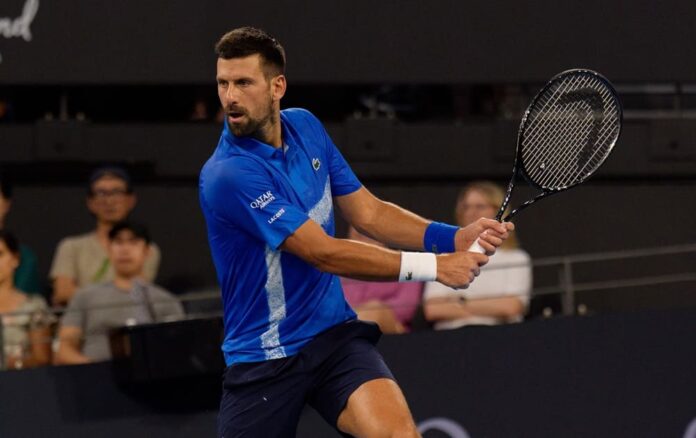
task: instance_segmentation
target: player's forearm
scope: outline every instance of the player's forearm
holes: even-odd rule
[[[351,240],[337,239],[327,235],[321,226],[310,219],[302,225],[280,245],[282,250],[293,254],[322,271],[351,278],[373,280],[392,281],[401,278],[406,281],[429,281],[436,280],[451,287],[466,287],[478,274],[481,267],[488,261],[488,257],[482,254],[463,252],[436,255],[420,253],[402,253],[384,248]]]
[[[409,211],[389,202],[379,201],[376,209],[370,222],[362,224],[354,224],[359,231],[371,237],[392,247],[423,251],[423,239],[425,231],[431,221],[425,219]]]
[[[322,271],[345,277],[363,280],[392,281],[398,280],[400,268],[401,257],[399,252],[355,241],[332,238],[327,248],[318,248],[311,258],[313,266]]]

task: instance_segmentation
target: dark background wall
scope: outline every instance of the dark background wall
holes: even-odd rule
[[[410,0],[331,2],[315,0],[240,3],[212,1],[162,3],[125,0],[119,2],[64,0],[42,2],[31,27],[31,42],[20,38],[0,39],[0,82],[12,83],[211,83],[213,67],[212,44],[222,33],[234,27],[247,24],[268,28],[286,45],[290,59],[288,74],[292,81],[348,83],[363,82],[429,83],[542,81],[559,71],[579,65],[600,70],[613,80],[695,80],[696,58],[692,42],[696,10],[693,1],[628,1],[574,0],[561,3],[548,0],[531,4],[518,2],[437,0],[426,2]],[[4,0],[0,6],[0,17],[19,17],[25,0]]]

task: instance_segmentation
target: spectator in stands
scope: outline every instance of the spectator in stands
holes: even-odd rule
[[[49,276],[53,281],[53,303],[59,305],[67,304],[77,289],[96,283],[112,280],[114,276],[113,268],[110,264],[107,252],[109,244],[108,234],[115,223],[125,220],[136,204],[136,199],[128,173],[120,167],[107,166],[96,169],[90,176],[86,202],[88,210],[96,217],[96,229],[88,233],[63,239],[58,245]],[[143,277],[149,281],[154,281],[159,266],[160,250],[153,243],[144,267]]]
[[[436,282],[426,284],[424,292],[424,311],[426,319],[434,324],[435,329],[451,329],[466,325],[490,325],[520,321],[525,313],[531,291],[532,279],[531,261],[529,255],[519,247],[515,234],[511,235],[490,259],[488,264],[483,267],[478,278],[466,290],[455,290]],[[459,226],[465,226],[482,217],[494,218],[505,194],[500,187],[490,182],[475,182],[466,186],[459,195],[456,206],[456,218]]]
[[[345,278],[340,278],[346,299],[361,320],[375,321],[383,332],[388,334],[403,333],[409,331],[411,322],[420,304],[423,284],[416,282],[402,283],[396,282],[379,282],[363,281]],[[348,238],[354,240],[381,246],[382,244],[360,233],[355,228],[349,227]]]
[[[20,247],[16,237],[4,230],[0,230],[0,332],[2,332],[2,345],[3,349],[0,355],[4,360],[0,364],[0,368],[15,369],[37,366],[49,363],[50,359],[50,320],[47,305],[44,298],[36,295],[27,295],[17,288],[14,282],[15,271],[20,263]]]
[[[29,294],[41,294],[42,290],[40,277],[38,271],[38,264],[36,255],[30,248],[20,243],[19,250],[19,266],[15,269],[14,284],[17,289]],[[10,210],[12,202],[12,186],[9,180],[4,175],[0,175],[0,230],[4,229],[5,225],[5,218]]]
[[[109,242],[108,251],[110,262],[114,269],[114,277],[112,281],[87,286],[76,293],[62,318],[58,335],[58,346],[55,357],[54,364],[78,364],[111,359],[109,339],[109,331],[122,326],[181,319],[184,315],[182,305],[172,294],[144,279],[144,269],[151,249],[149,233],[146,228],[140,225],[126,222],[121,222],[114,225],[108,233]]]
[[[197,98],[194,102],[191,112],[189,116],[189,120],[195,122],[205,122],[210,121],[211,118],[209,114],[207,102],[202,98]]]

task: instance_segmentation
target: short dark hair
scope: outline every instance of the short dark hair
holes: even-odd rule
[[[228,59],[241,58],[257,54],[261,56],[264,65],[271,68],[273,75],[279,75],[284,74],[286,61],[285,52],[281,44],[274,38],[261,29],[250,27],[242,27],[230,31],[222,36],[215,46],[215,52],[219,58]],[[269,69],[266,68],[266,73],[268,77]]]
[[[125,182],[127,192],[132,194],[133,190],[130,174],[123,168],[119,166],[110,165],[107,165],[96,168],[90,175],[88,181],[88,193],[89,195],[93,194],[92,189],[93,184],[98,180],[104,177],[110,177],[119,179]]]
[[[10,232],[6,230],[0,230],[0,241],[4,242],[10,252],[18,257],[20,253],[20,245],[18,239]]]
[[[147,228],[144,225],[127,221],[122,221],[115,224],[109,232],[108,235],[110,241],[113,241],[118,235],[122,231],[126,230],[131,232],[137,238],[144,240],[147,245],[151,242],[150,235]]]

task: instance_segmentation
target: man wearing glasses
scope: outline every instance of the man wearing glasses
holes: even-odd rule
[[[108,242],[108,234],[114,224],[126,219],[135,206],[137,201],[129,175],[122,167],[108,166],[95,169],[90,176],[86,201],[87,208],[96,220],[96,228],[88,233],[64,238],[58,245],[53,261],[50,273],[53,284],[53,305],[63,305],[69,302],[76,290],[87,285],[113,280],[114,273],[107,254]],[[153,242],[143,270],[144,280],[153,281],[156,276],[160,259],[160,250]]]

